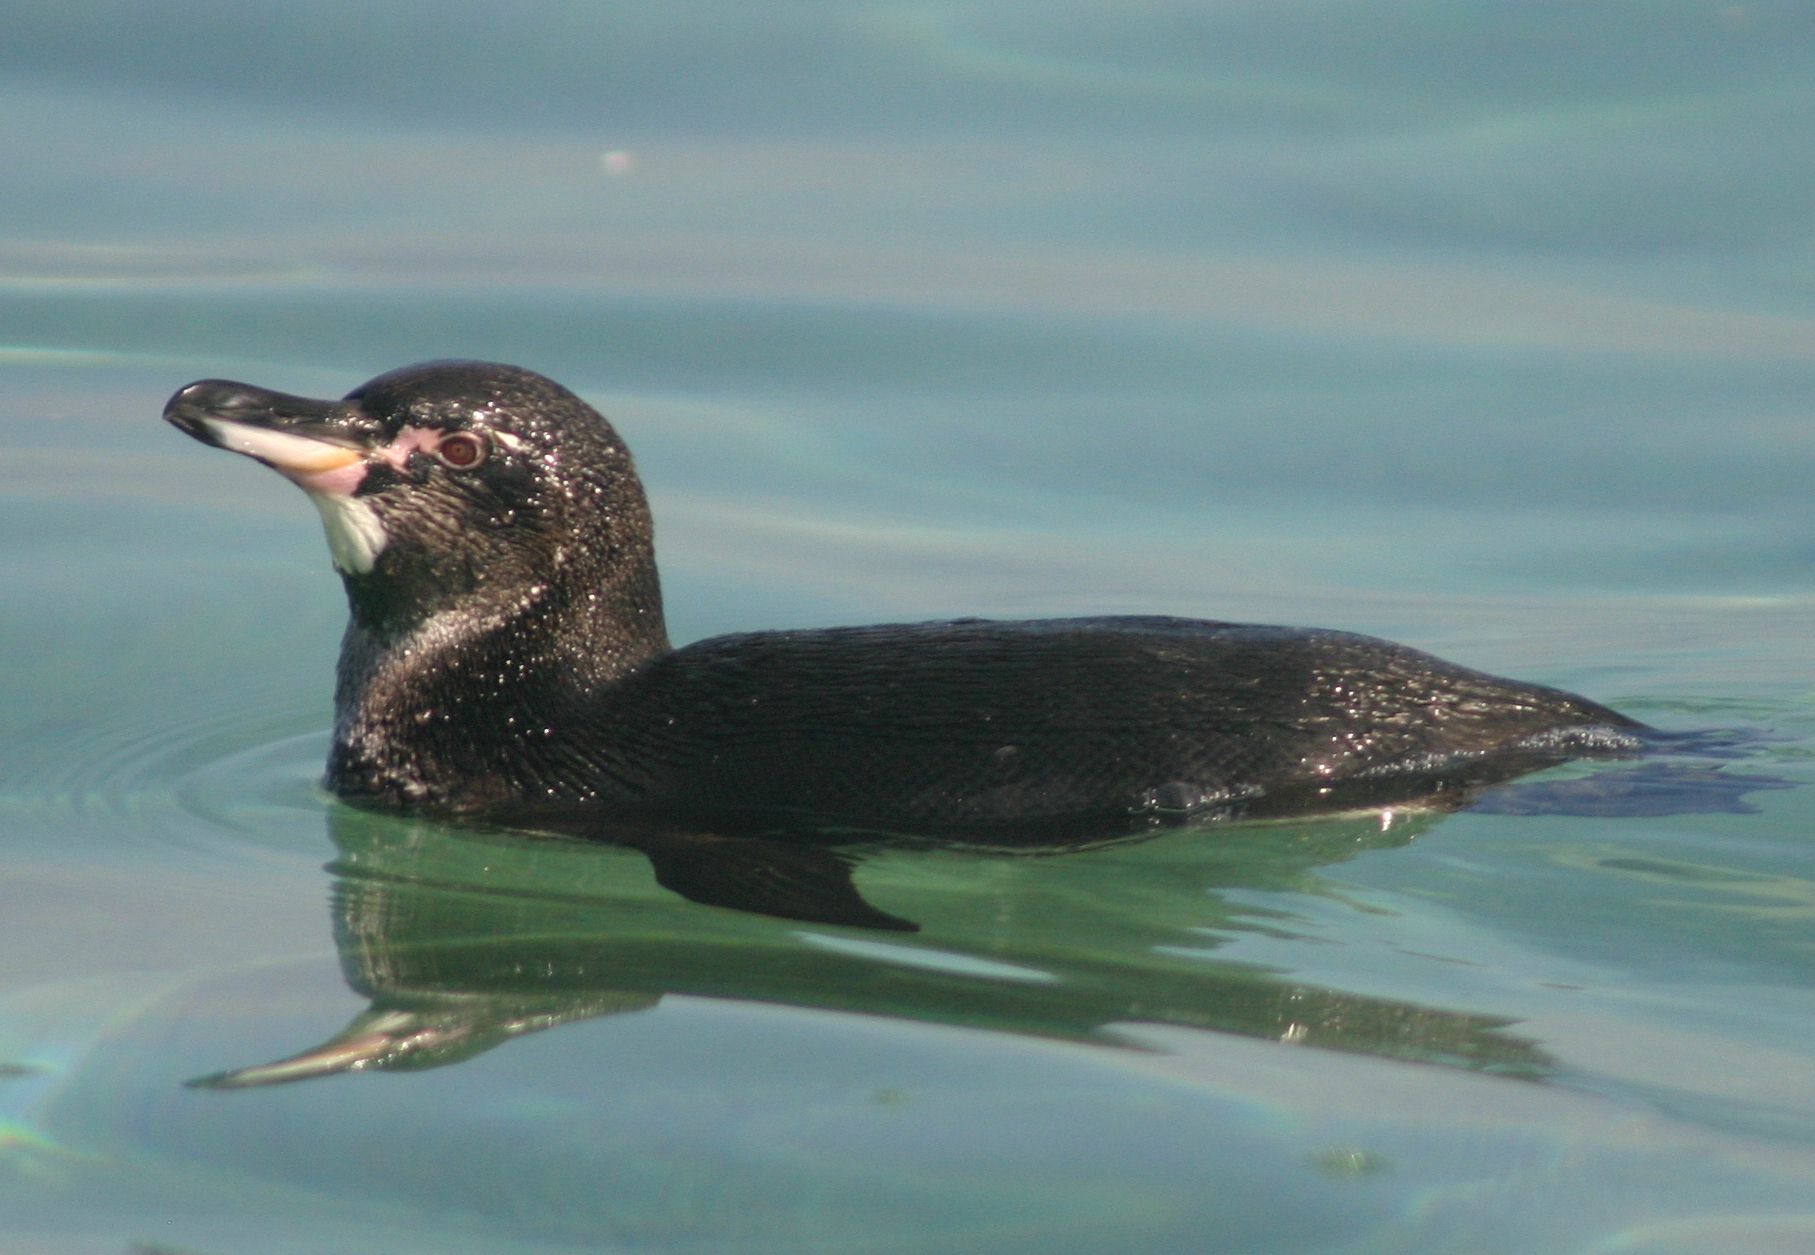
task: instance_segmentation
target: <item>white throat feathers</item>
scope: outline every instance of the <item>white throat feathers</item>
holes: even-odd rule
[[[363,574],[371,571],[379,555],[387,545],[388,535],[376,512],[368,502],[359,498],[336,493],[311,491],[307,494],[320,514],[333,564],[342,573]]]

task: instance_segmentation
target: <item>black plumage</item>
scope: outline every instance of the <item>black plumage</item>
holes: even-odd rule
[[[1340,632],[1146,616],[1000,622],[980,620],[730,635],[672,650],[663,623],[649,511],[628,451],[608,422],[571,392],[530,371],[486,363],[437,361],[389,373],[331,403],[220,381],[194,383],[173,396],[165,417],[190,434],[270,464],[306,489],[320,506],[352,610],[339,670],[329,785],[357,804],[523,823],[600,821],[813,842],[860,831],[1023,845],[1072,840],[1212,817],[1280,814],[1437,796],[1577,755],[1633,750],[1646,730],[1613,710],[1558,690],[1492,677],[1386,641]]]

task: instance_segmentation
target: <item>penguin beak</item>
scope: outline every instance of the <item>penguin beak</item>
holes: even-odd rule
[[[384,434],[380,425],[349,402],[330,402],[283,394],[232,381],[203,380],[180,389],[165,406],[164,417],[177,428],[203,443],[248,456],[274,469],[305,490],[321,516],[334,565],[348,576],[369,573],[390,540],[382,519],[368,498],[359,495]]]
[[[173,396],[164,409],[164,419],[200,442],[248,456],[280,472],[309,492],[351,496],[364,479],[371,439],[377,435],[377,425],[346,402],[331,402],[283,394],[232,381],[204,380],[186,386]]]

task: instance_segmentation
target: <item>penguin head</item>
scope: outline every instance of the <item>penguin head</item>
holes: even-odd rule
[[[205,379],[180,389],[165,407],[164,418],[199,441],[252,457],[303,488],[321,514],[334,564],[344,579],[356,619],[374,628],[408,628],[447,608],[489,601],[500,607],[562,589],[605,589],[631,575],[653,581],[651,526],[646,500],[626,446],[601,414],[554,381],[518,367],[471,361],[437,361],[406,367],[374,378],[337,401],[307,399],[230,381]]]

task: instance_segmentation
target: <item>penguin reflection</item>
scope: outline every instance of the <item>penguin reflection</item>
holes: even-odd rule
[[[1225,889],[1284,891],[1315,884],[1315,867],[1406,842],[1437,819],[1433,814],[1382,822],[1381,816],[1233,828],[1211,840],[1191,830],[1042,858],[935,849],[867,851],[860,874],[866,891],[923,926],[919,937],[884,931],[865,934],[738,911],[704,909],[666,892],[637,850],[586,842],[464,830],[339,808],[331,814],[334,929],[346,981],[372,1005],[331,1039],[286,1060],[219,1073],[195,1083],[219,1088],[262,1085],[355,1070],[428,1068],[458,1062],[521,1035],[572,1021],[651,1008],[667,993],[847,1011],[1118,1045],[1117,1026],[1140,1022],[1187,1026],[1376,1054],[1453,1062],[1527,1076],[1545,1071],[1545,1056],[1498,1019],[1345,994],[1213,957],[1227,936],[1260,926],[1261,912],[1228,903]],[[835,861],[849,889],[849,863]]]

